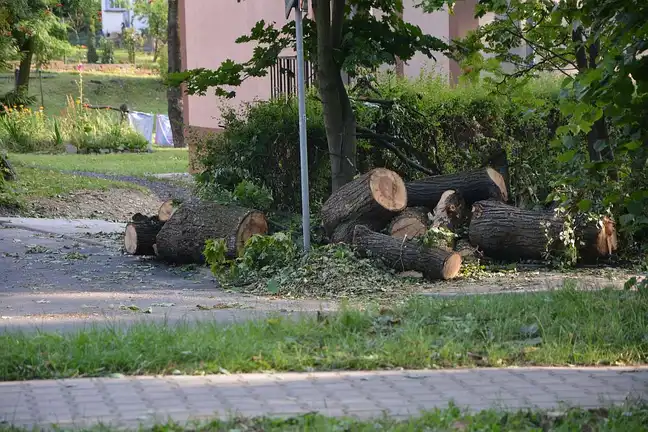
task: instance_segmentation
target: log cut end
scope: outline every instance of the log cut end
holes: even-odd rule
[[[383,168],[373,170],[370,181],[370,186],[371,192],[376,202],[389,211],[399,212],[405,209],[407,205],[407,193],[404,182],[400,176],[394,172]]]
[[[426,232],[426,226],[417,218],[412,217],[410,218],[402,218],[394,222],[390,229],[390,233],[392,237],[399,238],[405,238],[410,239],[424,235]]]
[[[428,210],[422,207],[415,207],[413,208],[408,208],[393,219],[389,227],[388,231],[391,236],[400,239],[405,238],[410,239],[424,235],[427,229],[429,219],[428,214]]]
[[[605,216],[601,222],[601,226],[597,226],[595,233],[591,236],[595,239],[589,240],[588,237],[588,232],[585,233],[585,242],[587,247],[587,242],[593,246],[591,251],[595,256],[604,257],[611,255],[618,249],[618,243],[617,234],[614,222],[609,217]]]
[[[454,278],[458,276],[461,269],[462,261],[462,256],[458,253],[451,253],[446,259],[443,265],[442,272],[441,270],[442,279],[446,280]]]
[[[256,211],[251,211],[242,219],[236,233],[236,251],[237,255],[242,252],[247,241],[253,236],[257,234],[263,235],[268,233],[268,224],[265,216],[262,212]]]
[[[508,202],[508,192],[505,179],[499,172],[492,168],[487,168],[487,173],[490,178],[496,186],[500,189],[501,193],[501,197],[503,202]]]
[[[137,242],[137,233],[135,225],[129,222],[126,227],[124,239],[124,245],[125,251],[129,254],[133,255],[137,250],[138,243]]]
[[[173,205],[173,200],[166,200],[160,207],[158,211],[158,217],[160,221],[165,222],[169,220],[173,214],[175,210],[175,208]]]

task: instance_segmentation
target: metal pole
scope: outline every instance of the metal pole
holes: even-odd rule
[[[310,251],[310,218],[309,195],[308,163],[305,95],[304,51],[303,44],[303,29],[301,0],[299,0],[295,9],[296,33],[297,59],[297,71],[299,111],[300,154],[301,174],[302,219],[303,229],[303,240],[304,252]]]

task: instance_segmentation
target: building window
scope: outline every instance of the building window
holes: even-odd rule
[[[125,4],[126,5],[127,0],[105,0],[105,10],[110,11],[122,11],[126,10]]]

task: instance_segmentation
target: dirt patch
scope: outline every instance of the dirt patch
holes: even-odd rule
[[[133,214],[139,212],[145,214],[156,214],[161,202],[156,196],[134,190],[120,189],[111,189],[104,191],[80,191],[56,198],[40,198],[33,201],[29,204],[30,208],[25,212],[32,216],[50,218],[91,219],[98,219],[119,222],[126,222],[130,220]]]

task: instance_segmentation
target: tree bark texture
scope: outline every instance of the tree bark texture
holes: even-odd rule
[[[29,88],[30,75],[33,56],[34,42],[33,38],[27,38],[20,48],[21,54],[21,60],[19,66],[19,71],[16,83],[16,91],[28,92]]]
[[[473,206],[472,217],[469,229],[469,237],[471,244],[478,247],[486,256],[497,259],[514,260],[525,259],[544,260],[553,252],[560,252],[566,248],[560,237],[565,228],[565,222],[563,218],[556,217],[553,213],[527,210],[517,208],[495,201],[478,201]],[[576,223],[574,229],[576,246],[581,256],[585,257],[594,255],[600,257],[608,255],[616,249],[616,232],[613,226],[608,225],[599,230],[593,223]]]
[[[358,223],[370,221],[371,225],[376,229],[383,229],[393,217],[407,207],[407,195],[404,183],[398,174],[384,168],[377,168],[366,173],[335,191],[322,206],[321,213],[324,228],[328,236],[331,236],[337,227],[344,222],[358,221]]]
[[[341,74],[341,67],[335,62],[334,53],[340,46],[344,16],[345,0],[328,1],[314,0],[313,5],[317,30],[317,74],[318,88],[322,102],[331,168],[331,179],[332,191],[336,191],[345,184],[352,180],[356,172],[356,119]]]
[[[464,199],[465,203],[469,206],[477,201],[491,199],[505,202],[509,199],[504,177],[491,167],[478,170],[430,177],[406,183],[408,202],[408,206],[423,206],[431,209],[435,208],[444,192],[451,190],[458,192]]]
[[[183,87],[168,86],[167,91],[168,113],[173,139],[174,148],[185,148],[183,110]],[[167,46],[168,52],[168,72],[171,73],[181,72],[182,67],[181,60],[181,44],[178,23],[178,0],[168,0],[168,42]]]
[[[124,237],[124,248],[128,254],[135,255],[154,256],[155,252],[153,247],[156,242],[156,237],[164,224],[155,218],[134,218],[133,222],[127,224]]]
[[[433,211],[431,226],[438,228],[444,228],[450,231],[455,232],[465,224],[468,219],[468,209],[461,194],[453,190],[448,190],[442,194],[439,201]]]
[[[227,246],[227,257],[236,258],[242,251],[247,240],[255,234],[266,234],[268,229],[267,221],[264,214],[255,210],[203,201],[189,201],[179,207],[157,235],[156,242],[157,255],[160,259],[170,262],[183,264],[204,262],[203,250],[208,239],[224,239]]]
[[[15,170],[13,166],[6,155],[0,153],[0,174],[5,181],[13,181],[17,180],[17,175]]]
[[[362,225],[356,225],[352,243],[362,255],[379,258],[387,265],[397,271],[405,271],[414,270],[422,273],[424,277],[430,280],[445,280],[453,278],[459,274],[462,260],[458,254],[424,246],[410,240],[405,240],[374,232]]]
[[[424,235],[426,232],[429,224],[428,209],[424,207],[411,207],[406,209],[392,219],[388,229],[389,234],[393,237],[402,239],[405,238],[410,239]]]

